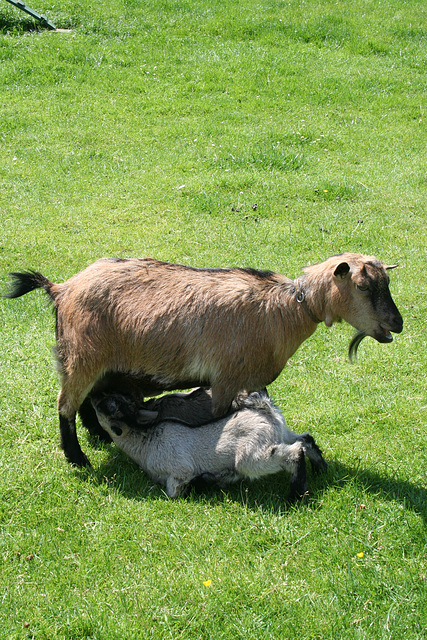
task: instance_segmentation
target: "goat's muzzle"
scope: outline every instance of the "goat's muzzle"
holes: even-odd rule
[[[378,329],[370,336],[381,343],[389,343],[393,341],[393,337],[392,333],[401,333],[403,329],[403,320],[400,314],[395,317],[387,328],[380,325]],[[358,331],[354,336],[349,345],[349,353],[348,353],[350,362],[354,362],[356,360],[358,348],[362,340],[370,334],[363,331]]]
[[[393,341],[393,337],[392,333],[401,333],[403,328],[403,321],[402,317],[399,312],[399,314],[394,316],[391,321],[388,322],[386,326],[380,325],[377,331],[375,331],[372,335],[378,342],[383,343],[388,343]]]

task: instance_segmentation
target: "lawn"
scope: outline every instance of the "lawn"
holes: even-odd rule
[[[51,352],[56,321],[41,291],[16,300],[0,300],[0,564],[0,635],[8,640],[222,639],[423,639],[427,629],[427,422],[427,289],[424,271],[427,260],[427,6],[419,0],[338,0],[257,0],[101,0],[96,3],[31,0],[28,4],[62,30],[49,32],[9,3],[0,2],[0,289],[6,290],[9,272],[33,268],[59,283],[102,256],[149,256],[199,267],[238,266],[275,270],[296,279],[304,266],[344,251],[363,252],[400,266],[391,272],[391,293],[404,318],[404,331],[388,346],[364,339],[355,364],[348,363],[347,349],[354,330],[343,323],[329,329],[323,325],[304,343],[269,389],[293,430],[311,432],[329,461],[328,473],[317,478],[308,473],[311,494],[295,506],[287,504],[289,477],[280,475],[222,490],[214,487],[172,501],[115,447],[91,440],[78,424],[79,439],[94,468],[82,471],[67,465],[60,447],[56,400],[58,385]]]

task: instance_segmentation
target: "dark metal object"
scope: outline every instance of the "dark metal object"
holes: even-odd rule
[[[41,22],[44,26],[52,30],[56,30],[56,26],[45,17],[45,16],[38,13],[32,9],[25,5],[25,3],[20,0],[6,0],[6,1],[27,13],[37,20]]]

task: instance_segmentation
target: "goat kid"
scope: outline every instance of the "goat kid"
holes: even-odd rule
[[[354,355],[362,337],[371,336],[380,342],[392,342],[391,331],[401,333],[403,324],[402,318],[390,294],[388,268],[374,257],[346,253],[305,269],[303,275],[295,281],[276,273],[251,269],[199,269],[147,259],[100,259],[62,284],[54,284],[38,272],[12,273],[12,287],[6,297],[17,298],[36,288],[43,288],[53,301],[57,317],[57,356],[61,385],[58,402],[62,448],[68,460],[77,466],[90,465],[78,442],[75,421],[76,413],[89,395],[96,392],[112,376],[121,378],[125,385],[135,384],[147,397],[164,391],[202,386],[212,388],[213,410],[215,417],[224,415],[239,392],[262,390],[275,379],[302,342],[312,335],[321,321],[329,326],[344,319],[359,331],[352,343],[350,355]]]
[[[200,427],[213,421],[214,417],[212,409],[212,399],[210,391],[202,388],[196,388],[189,392],[169,393],[158,398],[145,400],[140,390],[134,388],[119,390],[120,382],[109,378],[109,384],[100,391],[96,392],[95,397],[126,397],[129,408],[125,414],[131,416],[131,421],[134,429],[147,429],[167,420],[183,424],[189,427]],[[113,441],[108,432],[102,428],[93,405],[93,396],[88,396],[79,410],[83,426],[87,428],[90,434],[96,436],[103,441],[109,442]],[[237,410],[238,406],[236,402],[233,402],[233,409]],[[134,407],[132,415],[130,407]]]
[[[174,498],[180,495],[193,480],[200,477],[224,486],[244,478],[254,479],[286,470],[291,476],[289,500],[293,501],[303,496],[307,491],[305,455],[309,458],[315,473],[326,469],[327,465],[318,446],[309,434],[298,435],[289,430],[282,414],[265,393],[256,392],[238,401],[239,409],[228,416],[197,428],[192,428],[170,419],[162,421],[146,430],[146,424],[152,420],[152,412],[121,394],[95,394],[91,401],[101,425],[119,448],[132,458],[153,480],[165,486],[167,495]],[[198,389],[199,397],[189,394],[185,401],[191,414],[191,407],[200,400],[200,394],[209,398],[209,393]]]

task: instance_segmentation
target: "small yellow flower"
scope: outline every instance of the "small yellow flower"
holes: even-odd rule
[[[358,553],[355,555],[359,558],[363,558],[364,557],[364,553],[363,551]]]
[[[203,585],[206,587],[207,587],[211,586],[212,582],[212,580],[205,580],[207,581],[203,581]]]

